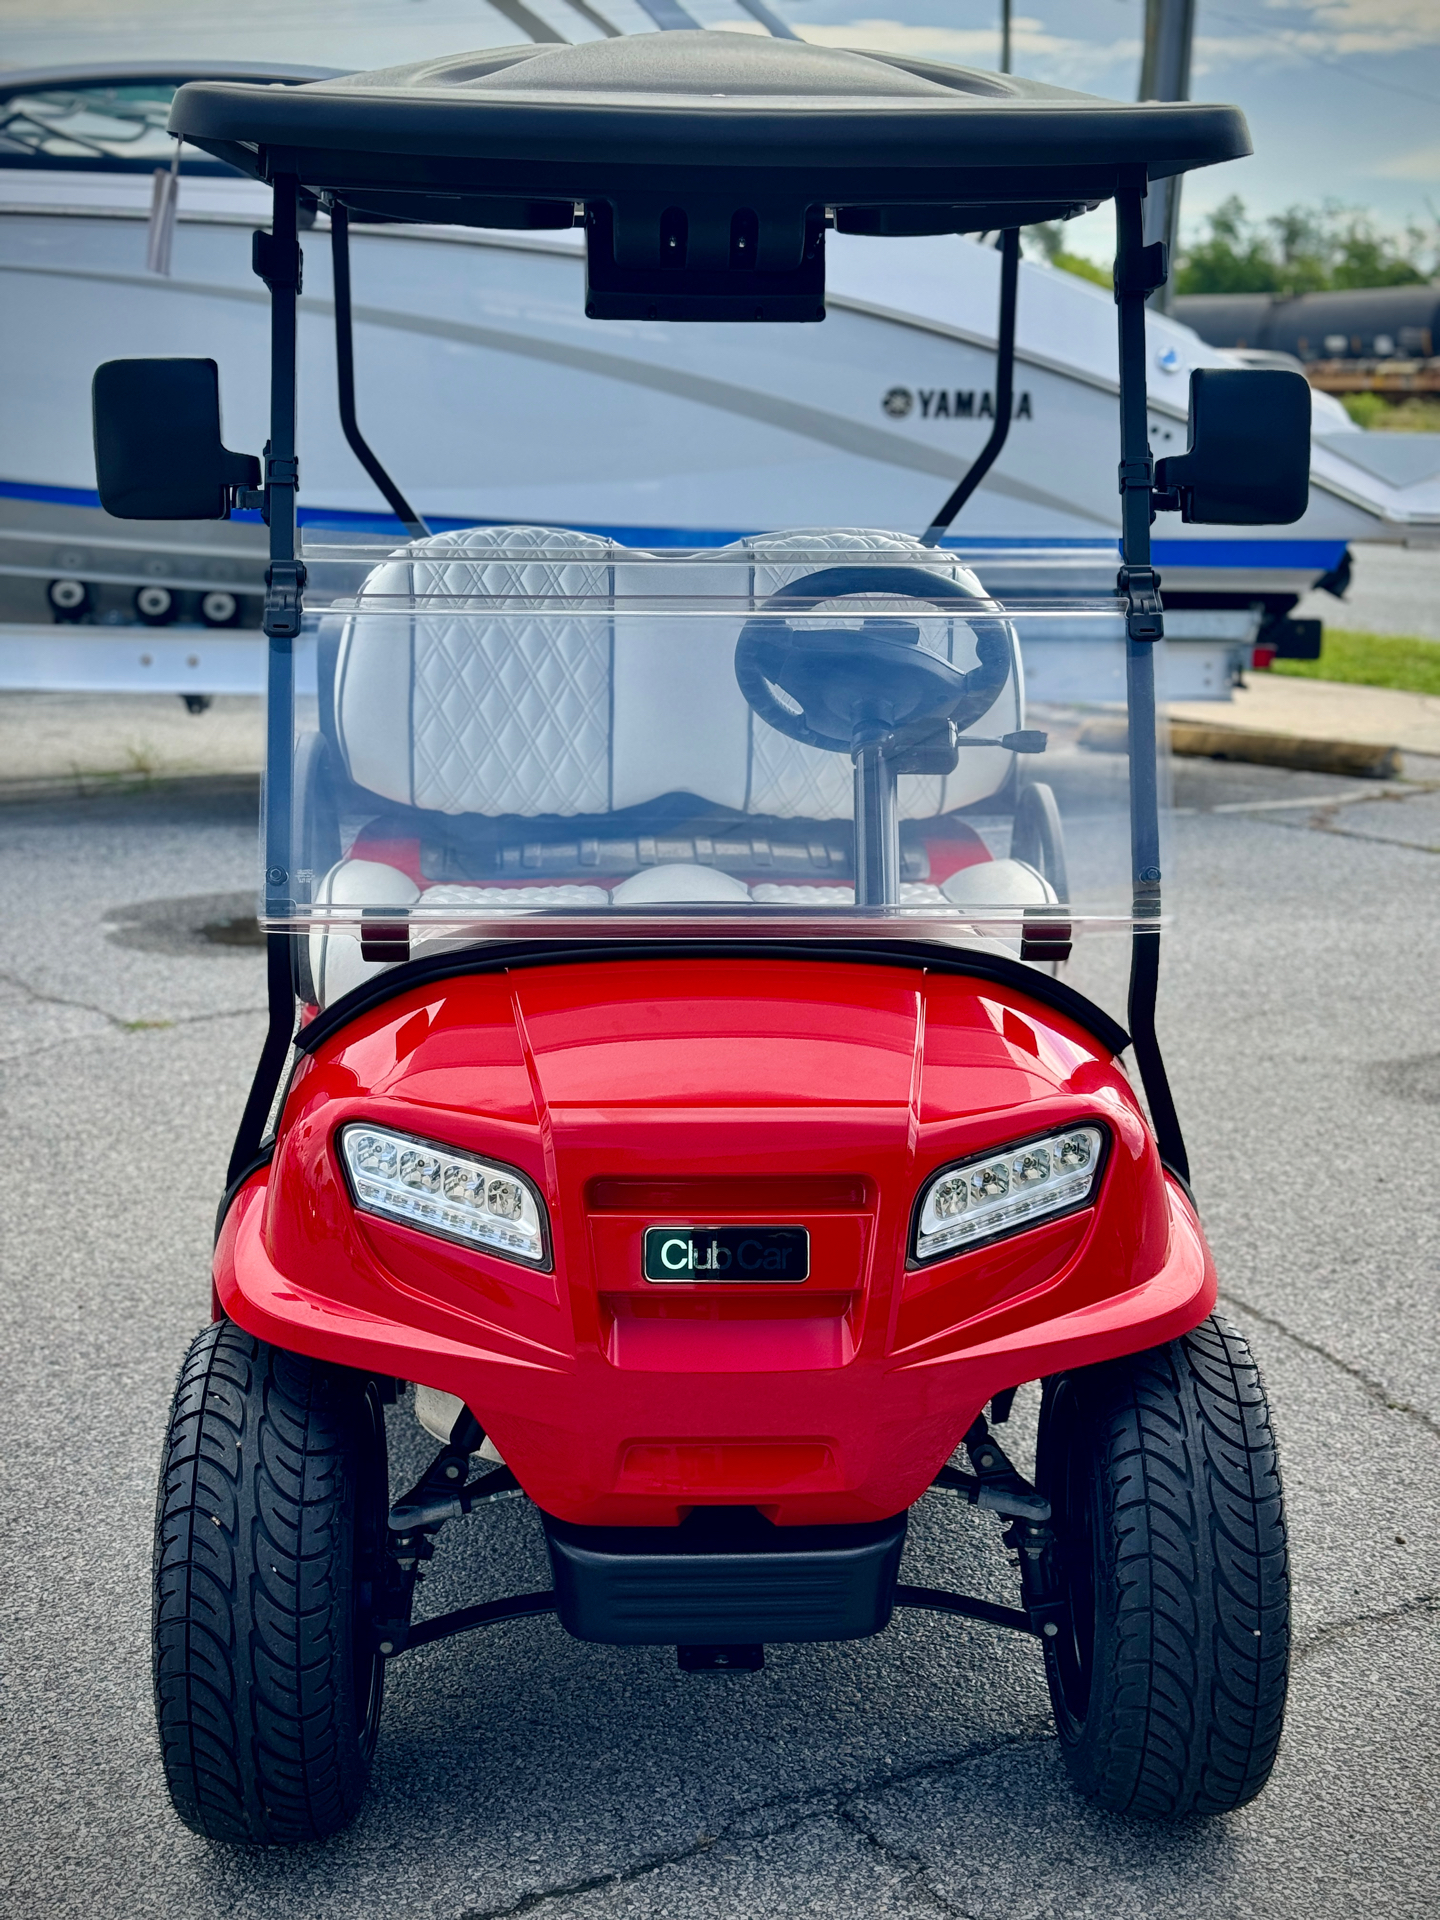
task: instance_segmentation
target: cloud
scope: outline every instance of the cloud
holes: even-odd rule
[[[1440,184],[1440,141],[1393,157],[1371,168],[1370,172],[1381,177]]]
[[[1365,52],[1394,53],[1440,42],[1440,15],[1433,0],[1320,0],[1308,7],[1296,8],[1291,0],[1267,0],[1267,11],[1309,14],[1311,25],[1295,34],[1298,41],[1313,43],[1314,49],[1337,55]]]
[[[796,24],[796,31],[810,44],[840,48],[918,56],[934,55],[961,63],[993,68],[998,54],[998,33],[990,29],[964,29],[909,24],[890,19],[872,18],[837,24]]]
[[[840,23],[812,24],[795,23],[798,34],[810,44],[923,58],[930,57],[992,71],[999,60],[998,28],[963,28],[913,23],[887,18],[869,17]],[[1096,72],[1118,64],[1138,68],[1140,42],[1133,38],[1107,43],[1082,41],[1051,32],[1043,21],[1030,15],[1012,18],[1012,45],[1015,64],[1022,71],[1034,73],[1035,67],[1063,66],[1067,75]]]
[[[1357,54],[1393,55],[1440,43],[1440,7],[1435,0],[1262,0],[1232,0],[1233,10],[1207,5],[1203,15],[1216,30],[1196,34],[1192,67],[1196,77],[1221,67],[1252,66],[1267,53],[1274,63],[1289,64],[1315,58],[1333,60]],[[920,24],[876,16],[844,22],[796,25],[797,32],[811,44],[940,59],[991,70],[998,63],[998,28]],[[1113,69],[1138,72],[1141,45],[1136,37],[1106,41],[1079,40],[1055,31],[1041,18],[1021,15],[1011,22],[1015,64],[1020,71],[1069,83]],[[754,21],[715,22],[755,31]]]
[[[1440,46],[1440,10],[1433,0],[1267,0],[1257,13],[1238,0],[1236,8],[1206,6],[1206,19],[1237,31],[1196,35],[1192,68],[1197,73],[1236,63],[1253,63],[1264,47],[1277,59],[1332,61],[1356,55],[1393,56],[1424,47]]]

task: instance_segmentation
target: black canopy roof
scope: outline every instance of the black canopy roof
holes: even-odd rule
[[[563,203],[743,198],[840,210],[839,224],[867,232],[972,230],[1076,212],[1131,184],[1246,155],[1251,150],[1244,118],[1237,108],[1195,103],[1118,103],[1017,78],[917,60],[728,33],[678,32],[609,39],[573,46],[490,49],[297,86],[206,80],[184,86],[174,100],[170,130],[257,175],[296,174],[305,188],[388,209],[402,219],[456,220],[441,195],[511,202],[504,225],[557,225]]]

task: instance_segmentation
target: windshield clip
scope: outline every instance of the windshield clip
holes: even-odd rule
[[[303,273],[303,255],[297,240],[291,240],[287,246],[268,231],[259,230],[252,232],[252,270],[271,291],[293,289],[297,295],[302,291]]]
[[[1163,609],[1159,591],[1161,576],[1148,566],[1121,567],[1117,575],[1117,594],[1124,599],[1127,638],[1132,641],[1153,643],[1163,638]]]
[[[1147,295],[1165,284],[1169,269],[1168,248],[1165,242],[1158,241],[1139,249],[1123,249],[1116,263],[1114,277],[1116,300],[1122,295]]]
[[[303,592],[308,576],[304,564],[292,561],[273,561],[266,571],[266,594],[263,623],[263,629],[269,638],[299,638],[303,616]]]
[[[397,917],[396,909],[385,907],[368,907],[361,911],[361,957],[365,962],[387,964],[407,961],[410,957],[410,931],[408,920],[402,913]]]

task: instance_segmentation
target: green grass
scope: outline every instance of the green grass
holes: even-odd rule
[[[1405,690],[1440,696],[1440,642],[1417,637],[1381,635],[1325,627],[1321,657],[1315,661],[1276,660],[1270,671],[1300,677]]]
[[[1374,390],[1338,396],[1342,405],[1357,425],[1366,430],[1433,432],[1440,431],[1440,396],[1416,394],[1392,397]]]

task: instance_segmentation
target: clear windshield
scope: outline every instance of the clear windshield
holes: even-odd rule
[[[386,550],[308,545],[307,631],[297,650],[288,906],[270,888],[266,925],[308,929],[316,1000],[328,1002],[386,959],[481,940],[585,935],[628,939],[689,933],[914,937],[1001,944],[1032,959],[1055,958],[1074,934],[1131,924],[1124,623],[1113,601],[1002,606],[956,561],[897,534],[834,531],[765,535],[720,550],[640,552],[582,534],[482,527]]]

